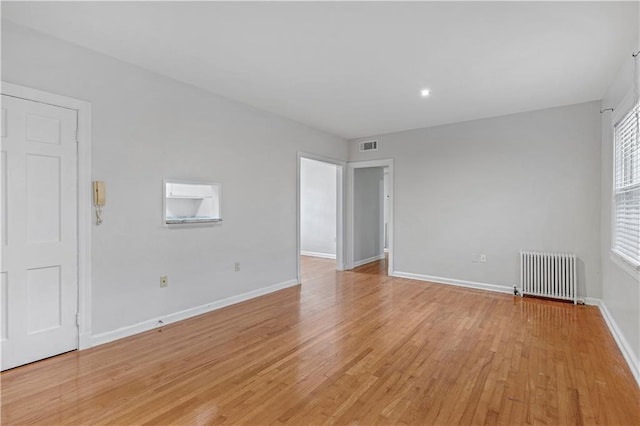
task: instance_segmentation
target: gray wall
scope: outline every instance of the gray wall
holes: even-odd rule
[[[105,332],[296,278],[296,185],[297,151],[303,151],[342,160],[346,160],[346,141],[242,104],[233,102],[139,68],[6,22],[2,22],[2,78],[6,81],[89,101],[92,105],[92,178],[105,181],[108,195],[103,224],[92,229],[92,273],[93,333]],[[162,178],[221,182],[223,223],[216,227],[169,229],[162,227]],[[161,290],[159,282],[160,275],[169,275],[169,287]],[[234,272],[234,262],[241,262],[241,272]]]
[[[379,258],[384,253],[383,240],[383,176],[384,168],[380,167],[356,168],[354,172],[354,263],[358,265],[365,261]]]
[[[337,206],[337,165],[326,163],[305,158],[301,158],[300,180],[301,194],[300,206],[301,234],[301,251],[305,254],[313,254],[336,258],[336,228]]]
[[[640,278],[639,274],[621,266],[621,261],[616,261],[616,257],[611,253],[612,221],[613,155],[613,114],[605,111],[602,115],[602,139],[601,154],[602,158],[601,191],[602,206],[601,211],[601,234],[602,282],[602,300],[613,317],[633,354],[636,369],[640,369]],[[632,90],[633,74],[633,62],[630,56],[624,61],[616,79],[611,84],[602,102],[602,108],[616,108]],[[617,110],[616,116],[623,111]]]
[[[394,158],[394,271],[512,287],[519,282],[519,250],[539,250],[577,253],[579,260],[579,295],[600,298],[600,126],[599,101],[582,104],[378,136],[379,151],[366,153],[358,152],[358,140],[350,141],[350,161]],[[487,255],[487,263],[472,263],[473,253]]]

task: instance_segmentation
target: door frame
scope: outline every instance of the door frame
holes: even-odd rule
[[[347,229],[346,236],[346,265],[347,269],[354,269],[355,245],[355,211],[354,207],[355,201],[355,169],[361,168],[382,167],[387,167],[389,172],[389,196],[390,200],[388,214],[388,253],[389,257],[388,262],[388,275],[393,277],[394,271],[394,167],[394,159],[384,159],[363,161],[349,162],[347,165],[347,172],[346,187],[347,191],[346,204],[346,225]]]
[[[16,84],[2,81],[0,88],[1,94],[8,96],[73,110],[77,112],[77,210],[78,292],[77,322],[78,330],[78,350],[91,347],[91,226],[92,209],[91,168],[91,106],[89,102],[39,90]]]
[[[301,182],[300,178],[301,170],[301,159],[303,158],[336,165],[336,198],[336,269],[340,271],[345,270],[345,253],[344,246],[345,238],[344,215],[344,193],[344,174],[346,162],[314,154],[303,152],[297,152],[296,205],[296,278],[298,283],[301,283],[301,261],[300,257],[301,243],[301,221],[300,217],[301,205]]]

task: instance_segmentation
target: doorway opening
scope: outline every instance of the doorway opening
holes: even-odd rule
[[[349,194],[348,201],[350,238],[349,243],[349,267],[353,268],[366,266],[393,276],[393,159],[349,163]]]
[[[343,194],[343,173],[344,163],[339,161],[308,154],[299,154],[298,163],[298,257],[297,269],[299,282],[306,281],[336,270],[344,270],[342,242]]]

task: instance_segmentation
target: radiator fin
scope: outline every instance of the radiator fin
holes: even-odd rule
[[[572,301],[577,304],[577,287],[576,258],[575,254],[541,252],[531,251],[520,251],[521,283],[520,290],[522,295],[528,295]]]

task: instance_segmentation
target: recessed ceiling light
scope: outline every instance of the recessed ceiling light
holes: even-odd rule
[[[430,95],[430,90],[428,89],[422,89],[420,93],[422,97],[426,97]]]

